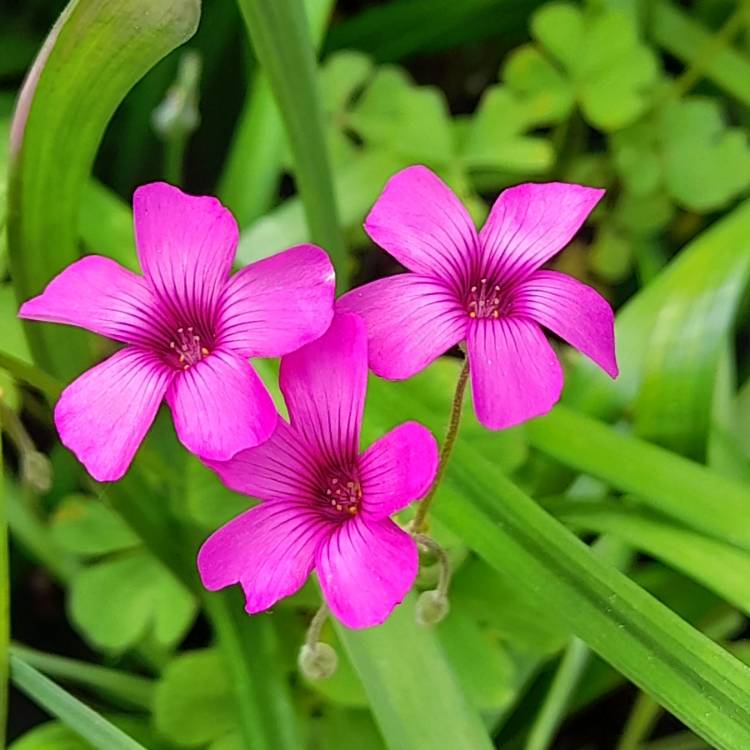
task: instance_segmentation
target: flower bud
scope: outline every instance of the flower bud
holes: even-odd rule
[[[298,658],[298,666],[302,674],[310,680],[321,680],[329,678],[335,673],[338,665],[338,658],[335,650],[329,645],[323,642],[317,642],[312,644],[305,643],[300,650]]]
[[[448,598],[438,590],[430,590],[422,593],[419,597],[416,604],[416,621],[420,626],[429,627],[442,621],[448,614],[450,607]]]
[[[152,119],[153,126],[157,134],[164,140],[185,137],[191,134],[198,126],[200,122],[200,116],[198,106],[198,98],[201,68],[201,60],[197,53],[189,50],[181,57],[176,81],[169,89],[164,99],[153,112]]]
[[[36,450],[32,450],[22,454],[21,459],[21,472],[23,480],[36,492],[44,494],[50,490],[52,483],[52,469],[50,461],[46,455]]]

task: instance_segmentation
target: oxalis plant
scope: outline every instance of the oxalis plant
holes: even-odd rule
[[[750,460],[746,289],[750,267],[750,152],[746,134],[750,61],[735,40],[750,24],[746,3],[593,2],[384,3],[359,11],[324,0],[250,0],[201,6],[197,0],[72,0],[45,38],[15,45],[7,77],[28,73],[13,103],[0,91],[0,136],[7,144],[0,228],[0,415],[6,447],[0,564],[1,683],[0,722],[13,750],[118,748],[480,750],[484,748],[750,748],[750,678],[746,615],[750,612]],[[476,62],[484,80],[450,94],[416,83],[399,61],[485,40],[504,51],[499,77]],[[246,97],[241,112],[225,112],[215,96],[237,90]],[[25,14],[13,29],[37,29],[39,9]],[[232,46],[242,29],[250,41],[243,59]],[[216,166],[212,179],[191,175],[203,162]]]

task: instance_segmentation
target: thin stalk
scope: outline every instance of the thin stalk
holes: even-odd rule
[[[570,640],[560,661],[546,697],[531,727],[524,750],[546,750],[552,747],[558,730],[565,718],[569,706],[578,688],[590,659],[590,648],[582,641],[575,637]],[[591,546],[592,551],[603,560],[624,571],[629,567],[634,555],[631,549],[614,537],[605,535],[595,541]]]
[[[7,370],[16,380],[27,384],[39,390],[51,401],[56,401],[64,387],[56,378],[40,368],[4,352],[0,352],[0,368]]]
[[[637,697],[615,750],[638,750],[643,742],[651,733],[662,712],[661,706],[644,693],[640,693]]]
[[[746,0],[741,0],[739,5],[722,26],[707,42],[703,48],[686,69],[674,82],[668,91],[667,96],[676,99],[685,95],[702,79],[719,53],[730,44],[743,28],[750,12],[750,3]]]
[[[237,0],[256,54],[267,75],[284,123],[293,158],[295,179],[304,206],[311,239],[329,252],[336,270],[338,291],[348,289],[348,260],[338,219],[324,127],[323,111],[318,90],[315,53],[302,0]]]
[[[328,606],[324,603],[316,612],[309,625],[306,633],[305,644],[309,646],[313,646],[319,642],[322,629],[329,616],[329,611]]]
[[[590,650],[583,641],[573,637],[569,643],[560,662],[544,701],[531,729],[525,745],[525,750],[545,750],[549,748],[565,715],[569,702],[583,675],[590,659]]]
[[[183,182],[183,175],[184,159],[187,142],[187,137],[183,135],[173,135],[165,140],[163,145],[164,149],[164,164],[163,169],[164,179],[171,184],[177,186],[181,186]]]
[[[419,505],[411,527],[412,534],[418,535],[424,530],[426,518],[448,464],[455,444],[459,429],[466,387],[469,375],[469,361],[467,357],[459,376],[454,395],[448,428],[441,449],[438,470],[434,481],[428,493]]]

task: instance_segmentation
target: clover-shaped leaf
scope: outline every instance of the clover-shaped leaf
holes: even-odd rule
[[[718,102],[709,99],[693,97],[673,104],[665,109],[662,119],[662,137],[666,186],[678,203],[698,211],[708,211],[722,207],[750,185],[750,152],[746,133],[738,128],[726,128]]]
[[[228,676],[220,655],[212,649],[182,653],[167,666],[157,687],[154,708],[154,718],[157,731],[180,747],[200,747],[218,740],[216,747],[224,747],[224,742],[231,743],[232,730],[236,729],[236,718],[234,712],[234,701]]]
[[[649,102],[649,95],[659,75],[657,57],[639,39],[634,16],[618,9],[609,9],[599,12],[585,13],[569,3],[554,3],[541,8],[532,18],[532,32],[535,39],[566,75],[570,96],[578,102],[585,117],[593,125],[605,131],[613,131],[628,125],[643,113]],[[534,64],[537,75],[552,81],[550,74],[537,60]],[[559,81],[555,80],[556,96],[562,101]]]
[[[423,161],[433,165],[445,163],[455,151],[450,118],[444,95],[437,88],[416,86],[402,69],[389,65],[379,68],[349,115],[346,123],[370,146],[387,147],[395,153],[404,155],[415,161]]]
[[[191,624],[196,613],[196,605],[190,593],[155,559],[141,550],[103,560],[85,568],[74,578],[71,584],[69,606],[71,619],[95,647],[117,653],[136,644],[150,632],[159,645],[169,647],[181,639]]]
[[[139,539],[115,513],[102,503],[82,495],[69,495],[62,500],[53,513],[51,521],[52,527],[52,534],[58,543],[67,550],[82,556],[97,556],[139,546]]]
[[[666,192],[682,207],[699,212],[705,212],[721,208],[750,186],[750,151],[746,134],[740,129],[726,127],[718,101],[707,98],[692,97],[667,103],[651,119],[613,135],[611,143],[615,165],[628,192],[646,202],[646,197]]]
[[[552,164],[554,153],[549,141],[540,137],[524,135],[532,123],[526,105],[506,87],[498,86],[487,90],[465,134],[462,152],[463,160],[470,168],[493,169],[523,173],[540,173],[546,171]]]
[[[196,607],[193,597],[162,564],[140,546],[138,539],[116,514],[99,501],[80,495],[70,495],[63,500],[53,514],[51,525],[53,535],[63,548],[82,557],[97,558],[77,572],[70,585],[68,604],[72,621],[80,629],[87,640],[100,649],[118,653],[136,644],[149,633],[160,646],[169,647],[182,638],[194,619]]]

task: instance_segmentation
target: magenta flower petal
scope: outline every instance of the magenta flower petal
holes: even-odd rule
[[[529,183],[510,188],[501,193],[479,235],[483,254],[482,275],[499,279],[506,285],[527,277],[567,245],[604,194],[604,190],[572,184],[554,182],[542,184]]]
[[[414,539],[388,519],[376,521],[359,516],[341,525],[329,539],[321,543],[316,556],[316,569],[325,598],[332,612],[342,623],[351,628],[364,628],[378,625],[385,621],[396,605],[401,602],[411,588],[418,570],[418,553]]]
[[[183,325],[189,325],[187,321],[207,326],[213,315],[221,292],[228,276],[235,255],[239,234],[236,222],[230,212],[215,198],[191,196],[168,184],[156,182],[136,189],[133,199],[133,210],[137,251],[144,274],[164,304]]]
[[[186,370],[177,374],[166,396],[173,413],[176,432],[180,440],[190,451],[207,460],[227,460],[243,449],[257,445],[268,439],[274,430],[278,416],[272,400],[264,384],[249,363],[233,352],[218,350],[202,359]]]
[[[378,280],[355,289],[342,296],[337,303],[337,309],[356,313],[366,320],[370,366],[376,374],[389,379],[405,379],[420,371],[439,356],[465,338],[469,320],[465,310],[459,304],[454,293],[441,281],[422,275],[407,273]]]
[[[62,443],[74,453],[97,481],[113,481],[122,477],[128,468],[143,438],[153,421],[163,397],[173,377],[173,372],[151,353],[133,348],[125,348],[83,374],[64,390],[55,408],[54,418]]]
[[[197,564],[203,585],[212,591],[237,583],[241,584],[246,596],[246,612],[251,613],[261,612],[271,607],[280,599],[294,593],[302,586],[313,567],[316,551],[325,538],[330,535],[330,529],[310,510],[291,503],[270,503],[256,506],[231,521],[212,534],[199,550]]]
[[[479,421],[490,429],[504,429],[548,412],[559,399],[563,383],[563,373],[556,355],[537,324],[522,318],[511,317],[494,320],[476,320],[470,327],[467,342],[474,406]]]
[[[279,418],[271,438],[255,448],[241,451],[228,461],[203,461],[217,473],[224,484],[233,490],[268,501],[298,501],[314,494],[317,490],[313,467],[312,453],[301,438],[283,419]]]
[[[478,251],[478,241],[476,229],[467,211],[449,187],[425,166],[412,166],[397,173],[390,179],[365,221],[365,230],[374,241],[410,270],[418,273],[437,276],[445,280],[465,282]]]
[[[594,289],[567,275],[552,271],[538,271],[517,287],[514,293],[514,309],[519,314],[528,316],[552,331],[591,359],[613,378],[618,376],[614,336],[614,315],[608,302]]]
[[[158,329],[154,322],[157,301],[143,278],[124,268],[112,260],[101,256],[88,256],[70,265],[50,281],[43,293],[25,302],[20,308],[19,316],[23,318],[77,326],[125,343],[148,345],[158,338]]]
[[[363,496],[363,511],[370,518],[377,520],[385,518],[407,507],[411,502],[422,498],[430,488],[438,467],[438,446],[434,436],[423,426],[415,422],[408,422],[399,426],[375,442],[360,458],[360,472]]]
[[[219,310],[218,345],[231,348],[247,356],[275,357],[291,352],[319,337],[328,329],[333,316],[333,303],[335,287],[335,274],[327,253],[313,245],[300,245],[250,265],[233,276],[225,288]]]
[[[340,314],[335,316],[330,328],[323,337],[282,359],[279,382],[288,408],[292,427],[312,446],[324,456],[332,459],[338,456],[353,457],[357,456],[367,380],[367,344],[364,323],[359,317],[349,314]]]
[[[241,452],[227,462],[206,461],[230,487],[267,501],[217,531],[202,548],[198,563],[205,586],[214,590],[240,581],[248,597],[248,612],[264,610],[280,597],[297,590],[313,565],[317,567],[325,597],[335,614],[350,627],[365,627],[382,622],[411,587],[417,572],[417,549],[413,540],[386,517],[425,493],[434,479],[438,462],[436,442],[426,429],[415,423],[402,424],[360,456],[359,435],[367,377],[366,339],[363,320],[351,313],[337,313],[328,331],[318,341],[282,358],[280,383],[292,422],[288,425],[280,419],[272,437],[262,445]]]

